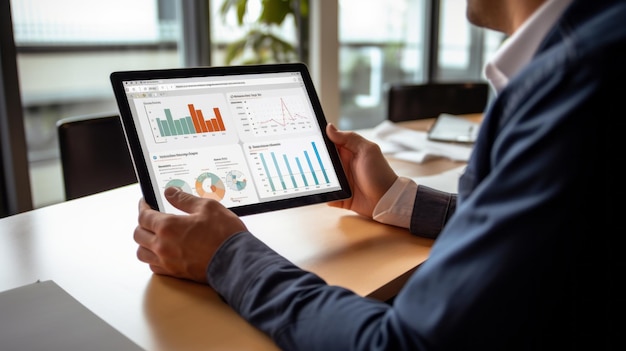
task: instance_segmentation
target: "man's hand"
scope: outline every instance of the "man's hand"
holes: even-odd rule
[[[334,142],[339,151],[340,157],[348,178],[353,195],[350,199],[330,203],[331,206],[349,209],[365,216],[371,217],[374,209],[381,198],[393,184],[398,177],[388,163],[378,145],[353,132],[346,132],[338,131],[332,124],[328,124],[326,130],[330,140]]]
[[[137,256],[139,260],[148,264],[154,273],[206,283],[206,269],[216,251],[223,242],[232,235],[247,229],[239,217],[215,200],[201,198],[188,194],[177,188],[171,187],[166,189],[164,194],[169,202],[175,207],[189,214],[187,215],[166,214],[151,209],[143,199],[140,202],[138,224],[134,232],[134,239],[139,245]]]

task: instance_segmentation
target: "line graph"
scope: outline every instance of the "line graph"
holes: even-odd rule
[[[237,115],[244,128],[244,132],[248,133],[255,136],[276,135],[282,135],[311,130],[315,126],[314,119],[314,113],[302,95],[286,95],[282,96],[259,97],[243,100],[237,110]]]
[[[280,115],[275,117],[271,117],[267,120],[260,120],[257,122],[260,126],[269,125],[278,125],[284,127],[291,124],[296,124],[300,121],[307,121],[311,118],[298,113],[292,113],[286,104],[284,98],[279,98],[280,102]]]

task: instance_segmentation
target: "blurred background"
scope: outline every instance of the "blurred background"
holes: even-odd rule
[[[122,70],[299,61],[309,64],[328,119],[335,122],[343,129],[371,128],[385,119],[385,89],[389,84],[399,82],[456,81],[483,81],[482,66],[504,39],[502,34],[474,27],[465,19],[465,0],[199,0],[54,0],[0,0],[10,7],[10,23],[2,27],[2,38],[12,35],[15,51],[16,81],[3,77],[4,92],[19,89],[30,198],[34,208],[64,201],[63,186],[56,135],[56,122],[62,118],[117,110],[110,85],[109,73]],[[8,169],[5,144],[4,177],[20,177],[19,169]],[[6,49],[2,59],[7,60]]]

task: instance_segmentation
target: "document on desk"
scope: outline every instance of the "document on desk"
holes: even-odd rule
[[[445,114],[440,114],[437,118],[434,124],[427,133],[428,135],[428,139],[434,141],[471,144],[476,141],[480,127],[480,123],[476,123],[455,115]]]
[[[0,348],[4,351],[67,351],[78,350],[107,351],[114,350],[135,351],[144,350],[96,315],[75,299],[53,281],[44,281],[30,284],[0,293]]]
[[[472,150],[472,145],[462,144],[454,144],[429,140],[427,132],[412,130],[398,125],[390,121],[384,120],[369,133],[361,135],[379,144],[383,153],[393,156],[394,158],[417,163],[421,163],[433,157],[445,157],[455,161],[468,161]]]

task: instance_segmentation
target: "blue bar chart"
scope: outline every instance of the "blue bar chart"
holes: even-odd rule
[[[316,141],[302,143],[262,145],[250,153],[260,181],[263,187],[260,191],[261,195],[269,196],[323,188],[329,186],[337,180],[329,175],[334,172],[329,172],[330,160],[321,158],[323,153],[318,149],[319,145]]]

